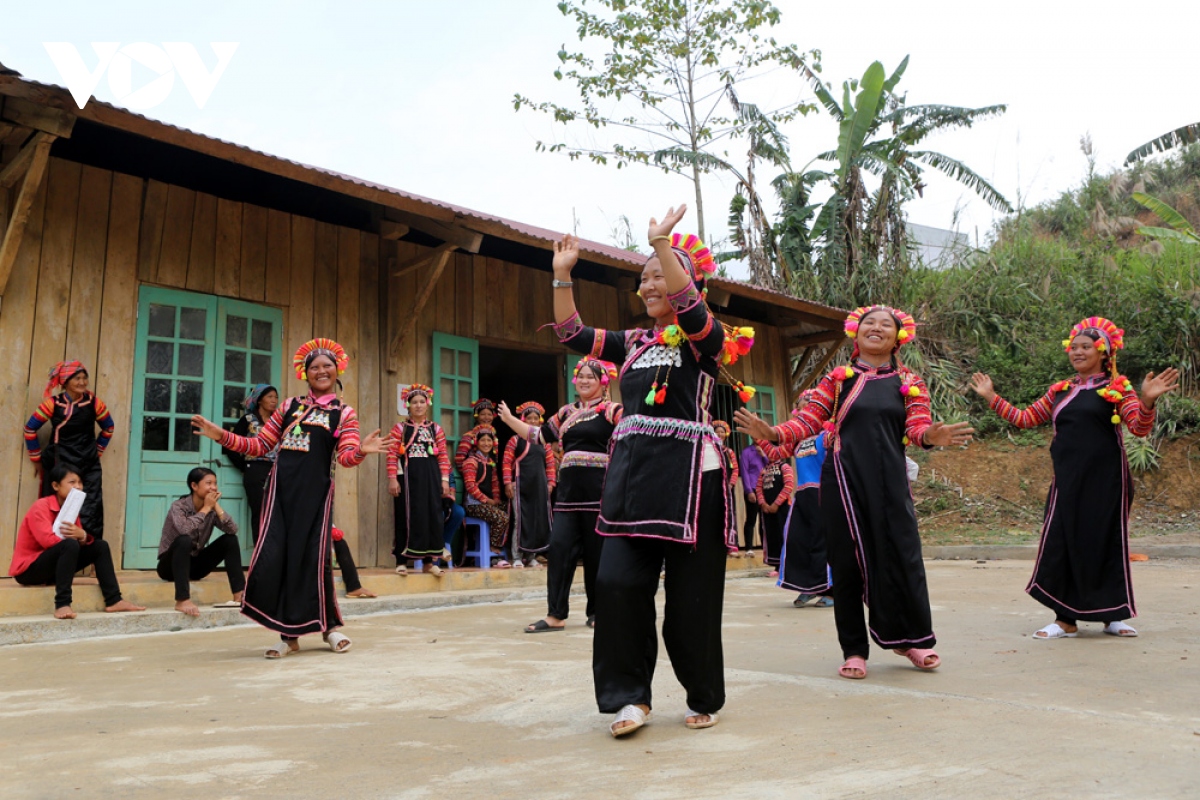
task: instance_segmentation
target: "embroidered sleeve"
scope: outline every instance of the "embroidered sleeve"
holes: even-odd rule
[[[546,445],[560,441],[561,435],[561,427],[567,416],[572,411],[572,406],[568,405],[563,407],[546,421],[540,428],[531,426],[529,432],[531,441],[538,442]]]
[[[110,442],[115,430],[115,424],[111,414],[101,399],[93,396],[95,413],[100,432],[97,438],[97,455],[102,455]]]
[[[770,449],[771,443],[767,442],[763,449],[768,459],[775,460],[793,455],[797,446],[805,440],[822,432],[825,424],[831,418],[839,385],[831,375],[826,375],[817,385],[810,396],[809,402],[800,413],[774,428],[779,438],[775,448]]]
[[[735,486],[740,479],[740,471],[738,461],[732,449],[725,447],[726,455],[730,465],[730,477],[729,482],[731,486]]]
[[[608,403],[605,409],[605,417],[614,427],[620,423],[623,418],[624,409],[622,404]]]
[[[543,448],[547,480],[549,488],[553,488],[556,483],[557,473],[557,467],[555,458],[551,448],[547,446]]]
[[[1033,428],[1048,423],[1052,419],[1053,403],[1055,392],[1053,388],[1032,405],[1024,409],[1018,409],[997,394],[990,403],[990,408],[1002,418],[1017,427],[1023,429]]]
[[[501,492],[501,487],[499,471],[494,468],[491,471],[492,482],[491,490],[492,498],[499,503],[503,503],[503,496]]]
[[[585,326],[577,312],[562,323],[555,323],[552,327],[560,342],[575,351],[593,357],[619,364],[626,359],[625,337],[622,333]]]
[[[514,482],[514,466],[518,437],[513,436],[509,439],[505,447],[502,462],[502,467],[503,483],[508,486]]]
[[[469,457],[464,461],[463,472],[464,482],[467,494],[476,500],[483,502],[489,499],[480,489],[478,485],[477,478],[479,463],[477,459],[473,457]]]
[[[245,457],[241,454],[227,448],[223,448],[223,452],[234,467],[244,473],[247,467],[247,463]],[[250,432],[250,424],[249,415],[245,415],[235,424],[232,432],[236,435],[244,437]]]
[[[54,402],[53,398],[46,398],[37,408],[24,426],[24,435],[25,443],[30,460],[36,463],[41,460],[41,449],[37,434],[39,429],[50,420],[53,414]]]
[[[680,292],[669,296],[668,301],[677,315],[678,324],[698,352],[706,356],[715,357],[721,353],[724,343],[724,328],[717,322],[704,302],[701,294],[694,284],[689,282],[688,286]]]
[[[769,504],[766,502],[764,494],[764,485],[767,472],[765,468],[760,475],[755,488],[755,494],[756,500],[761,509],[765,509]]]
[[[367,456],[360,448],[361,441],[359,424],[355,410],[349,406],[343,406],[339,423],[338,430],[335,434],[337,441],[337,462],[344,467],[354,467],[362,463]]]
[[[454,465],[461,474],[464,462],[474,444],[476,432],[474,427],[462,435],[456,450],[454,461]]]
[[[925,447],[924,440],[924,433],[932,423],[932,419],[929,392],[926,385],[920,377],[911,373],[907,385],[918,390],[919,394],[915,397],[907,393],[904,398],[906,415],[905,435],[910,445]]]
[[[1124,396],[1117,406],[1119,415],[1131,434],[1138,437],[1145,437],[1150,434],[1154,426],[1156,418],[1156,408],[1146,409],[1142,404],[1136,392],[1131,388],[1124,392]]]
[[[270,418],[259,430],[257,436],[253,437],[238,436],[226,430],[219,442],[221,447],[253,458],[262,457],[271,452],[278,444],[282,436],[284,425],[284,404],[280,404],[272,414]],[[355,422],[355,443],[357,446],[357,422]]]
[[[795,474],[791,465],[787,463],[782,465],[782,470],[784,481],[784,488],[779,502],[783,505],[790,503],[795,489]]]
[[[444,431],[438,423],[433,423],[437,458],[443,481],[448,481],[451,474],[450,460],[447,452],[448,447]]]
[[[398,423],[393,426],[390,432],[390,436],[393,440],[393,444],[389,446],[386,456],[386,474],[389,479],[396,479],[402,471],[400,466],[401,450],[403,446],[403,425]]]

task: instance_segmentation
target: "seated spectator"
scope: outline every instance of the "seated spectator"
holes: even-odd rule
[[[212,573],[223,560],[233,598],[217,607],[240,607],[245,583],[242,567],[237,523],[217,504],[220,497],[215,473],[208,468],[196,467],[186,476],[190,493],[171,504],[163,526],[158,553],[157,573],[162,580],[175,582],[175,609],[188,616],[199,617],[199,609],[190,599],[189,580],[200,580]],[[224,534],[209,543],[214,527],[219,528]]]
[[[493,427],[480,425],[475,428],[476,436],[474,444],[464,462],[463,471],[466,493],[465,515],[483,520],[489,524],[491,549],[496,552],[501,552],[507,543],[509,520],[501,490],[500,470],[497,466],[495,449],[496,437]],[[502,559],[492,566],[507,569],[512,564]]]
[[[77,615],[72,609],[72,583],[75,572],[93,564],[103,596],[106,612],[144,611],[145,607],[132,604],[122,598],[108,543],[94,538],[81,527],[78,518],[60,525],[60,533],[54,533],[53,524],[64,502],[72,489],[87,490],[74,467],[60,462],[48,471],[48,480],[53,493],[36,501],[25,516],[18,531],[9,573],[20,585],[31,586],[54,584],[56,588],[54,617],[60,619],[74,619]]]
[[[356,598],[373,598],[378,596],[362,586],[352,554],[351,549],[344,539],[344,532],[333,524],[331,531],[333,542],[333,548],[342,576],[346,591],[346,596]]]

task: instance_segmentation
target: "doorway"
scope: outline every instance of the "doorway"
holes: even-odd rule
[[[518,405],[528,401],[536,401],[545,407],[547,417],[556,412],[564,402],[561,395],[563,356],[555,354],[480,346],[479,351],[479,396],[489,398],[494,402],[505,401],[515,414]],[[497,431],[501,449],[513,433],[497,421]]]

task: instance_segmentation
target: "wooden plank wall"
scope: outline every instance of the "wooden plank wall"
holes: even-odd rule
[[[18,525],[38,490],[18,432],[40,399],[48,367],[65,358],[79,358],[92,369],[92,386],[110,407],[118,428],[104,458],[107,537],[115,550],[121,552],[127,473],[137,286],[145,284],[219,295],[282,308],[284,316],[280,384],[286,395],[307,390],[291,373],[291,352],[313,336],[331,336],[344,344],[352,360],[344,379],[346,401],[357,409],[363,434],[396,423],[396,384],[433,381],[432,334],[439,331],[497,344],[553,352],[560,349],[551,329],[536,330],[553,319],[550,274],[479,255],[453,253],[393,372],[389,372],[389,339],[429,275],[427,267],[393,279],[390,270],[424,251],[418,245],[381,239],[376,235],[54,158],[36,201],[0,311],[0,338],[9,357],[0,360],[0,389],[13,400],[0,408],[0,469],[17,479],[0,482],[0,570],[6,571]],[[393,507],[381,456],[354,470],[339,469],[336,517],[364,566],[392,566]],[[786,386],[777,331],[759,324],[756,348],[733,372],[749,383],[775,385],[780,399]],[[584,320],[597,327],[620,329],[619,293],[615,287],[580,280],[575,297]]]

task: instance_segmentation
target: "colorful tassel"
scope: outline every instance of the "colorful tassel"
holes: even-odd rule
[[[1115,414],[1111,417],[1111,421],[1114,425],[1118,425],[1121,423],[1121,419],[1118,414],[1114,413]]]
[[[659,405],[664,404],[667,390],[667,384],[665,384],[654,394],[654,404]]]
[[[645,398],[644,401],[646,405],[651,405],[655,404],[658,385],[657,381],[655,381]]]

